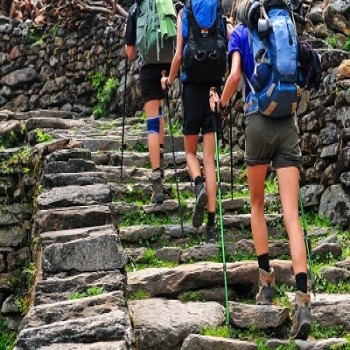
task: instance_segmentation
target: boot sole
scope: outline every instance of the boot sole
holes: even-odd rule
[[[297,332],[293,337],[294,339],[307,340],[311,330],[311,324],[309,321],[305,321],[301,323]]]
[[[192,220],[193,227],[199,227],[202,225],[204,218],[204,209],[207,203],[208,198],[206,192],[202,192],[200,196],[198,198],[196,203]]]
[[[158,195],[154,197],[153,202],[157,204],[162,204],[164,201],[164,195]]]

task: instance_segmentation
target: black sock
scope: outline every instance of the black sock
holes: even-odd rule
[[[207,215],[207,225],[210,226],[214,226],[215,224],[215,212],[208,212]]]
[[[157,169],[153,169],[152,172],[160,171],[160,168],[155,168]]]
[[[297,290],[298,290],[304,293],[307,293],[307,274],[305,273],[298,273],[295,277],[296,282],[296,286]]]
[[[197,176],[194,180],[195,186],[196,186],[203,183],[203,178],[201,176]]]
[[[258,261],[259,268],[263,269],[264,270],[269,273],[270,271],[269,258],[269,254],[267,253],[265,254],[260,255],[257,257]]]

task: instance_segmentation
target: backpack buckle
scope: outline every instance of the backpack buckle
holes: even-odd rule
[[[207,54],[205,50],[199,50],[195,53],[194,58],[198,61],[203,61],[206,57]]]
[[[217,58],[217,54],[215,50],[213,52],[209,53],[209,58],[212,60],[216,60]]]

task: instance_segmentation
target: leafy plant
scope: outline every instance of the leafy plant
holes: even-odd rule
[[[93,108],[93,115],[97,118],[106,117],[110,103],[118,87],[118,82],[115,77],[111,77],[107,78],[104,73],[98,72],[92,76],[92,85],[94,89],[97,93],[97,98],[98,102]]]
[[[327,41],[328,45],[332,46],[334,48],[338,48],[339,44],[339,39],[337,35],[335,34],[327,38],[326,39],[326,43]]]
[[[53,140],[52,136],[48,133],[45,132],[41,129],[37,128],[36,130],[35,128],[36,134],[37,142],[41,143],[46,142],[52,141]]]
[[[349,51],[350,51],[350,36],[348,37],[347,38],[347,39],[343,47],[344,50]]]
[[[42,45],[43,43],[43,38],[41,32],[36,28],[30,28],[28,32],[28,40],[36,45]]]

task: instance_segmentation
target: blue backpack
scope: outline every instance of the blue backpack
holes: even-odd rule
[[[291,11],[287,8],[271,8],[266,11],[258,1],[259,6],[260,18],[252,16],[253,20],[246,22],[249,32],[250,47],[252,51],[255,63],[254,72],[250,78],[245,76],[245,80],[249,86],[251,91],[246,98],[245,109],[245,115],[259,112],[266,116],[277,118],[289,116],[296,112],[298,101],[301,93],[301,89],[298,84],[301,80],[300,76],[301,72],[298,66],[298,40],[294,24],[291,15]]]
[[[204,83],[208,82],[215,83],[222,83],[226,71],[227,63],[227,49],[226,26],[223,15],[223,8],[220,0],[185,0],[185,5],[183,9],[182,22],[182,35],[185,42],[183,52],[183,80],[198,83]]]

